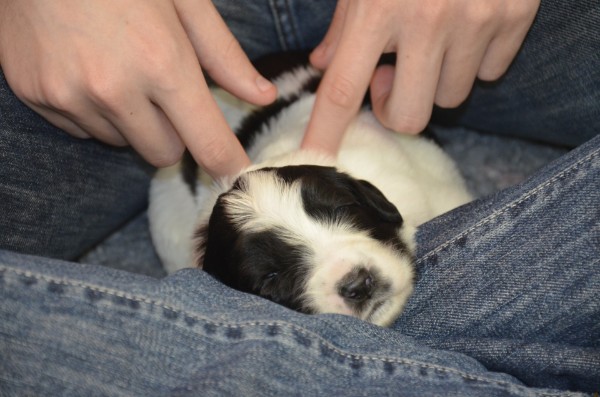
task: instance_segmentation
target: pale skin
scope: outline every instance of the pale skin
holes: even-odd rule
[[[210,95],[202,70],[227,90],[242,99],[258,105],[268,104],[276,98],[276,89],[255,70],[209,0],[0,0],[0,63],[11,88],[22,101],[52,123],[75,137],[98,139],[112,145],[130,145],[154,166],[167,166],[177,161],[186,147],[203,167],[215,177],[235,174],[251,163]],[[443,107],[456,107],[468,96],[475,79],[495,80],[504,74],[520,47],[536,15],[541,0],[339,0],[330,28],[324,39],[311,55],[311,64],[325,71],[302,147],[336,154],[345,130],[358,110],[366,90],[370,86],[374,112],[382,124],[398,132],[415,134],[423,130],[430,117],[434,103]],[[397,66],[375,67],[380,54],[397,52]]]

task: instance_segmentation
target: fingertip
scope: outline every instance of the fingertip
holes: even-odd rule
[[[327,140],[322,140],[317,138],[310,134],[307,134],[301,144],[301,149],[321,153],[332,157],[336,157],[339,146],[335,141]]]
[[[301,144],[301,149],[323,153],[329,156],[336,157],[346,128],[336,129],[341,126],[334,121],[332,124],[330,120],[322,120],[317,116],[313,112]],[[324,127],[325,123],[330,123],[330,127]],[[345,127],[344,125],[340,127]]]
[[[327,46],[323,41],[310,53],[309,58],[311,65],[320,70],[324,70],[328,66],[326,54],[327,52]]]
[[[199,158],[194,156],[196,160],[209,175],[214,179],[218,179],[228,177],[234,177],[240,174],[241,172],[252,164],[246,153],[242,151],[239,155],[235,156],[224,162],[218,161],[212,161],[214,158],[207,162],[205,158]]]
[[[188,149],[198,164],[210,175],[215,179],[225,177],[229,177],[237,175],[245,168],[249,166],[251,162],[247,154],[236,137],[232,132],[211,137],[202,136],[202,141],[188,141]]]
[[[273,89],[274,85],[268,80],[262,76],[258,75],[255,80],[257,86],[259,90],[260,91],[264,93],[269,91]]]
[[[258,89],[258,96],[252,101],[255,105],[259,105],[263,106],[272,103],[277,97],[277,87],[271,82],[261,75],[259,73],[255,80],[256,86]]]
[[[424,131],[428,124],[431,113],[413,115],[406,112],[398,111],[400,112],[389,112],[389,104],[386,104],[377,109],[373,107],[373,111],[376,117],[382,125],[388,129],[401,134],[412,135],[417,135]]]

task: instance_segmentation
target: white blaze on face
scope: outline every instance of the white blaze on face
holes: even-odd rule
[[[315,253],[313,270],[307,283],[306,296],[310,305],[315,307],[317,312],[324,313],[335,313],[353,315],[380,325],[389,325],[399,314],[412,291],[413,273],[412,261],[410,253],[400,253],[393,249],[370,237],[365,232],[356,232],[351,235],[339,234],[331,236],[330,245],[318,245]],[[375,283],[381,288],[375,291],[372,301],[365,305],[364,311],[358,312],[339,295],[340,281],[358,268],[364,268],[376,276]],[[372,312],[375,304],[381,304],[376,312]]]
[[[292,245],[306,247],[306,285],[301,289],[305,292],[303,298],[304,303],[317,313],[339,313],[358,317],[380,325],[387,325],[398,316],[412,290],[413,273],[411,259],[411,252],[401,252],[374,239],[365,231],[357,230],[350,224],[343,222],[331,223],[317,220],[305,213],[301,193],[301,181],[287,183],[281,180],[275,173],[267,171],[258,171],[243,175],[239,182],[240,189],[231,191],[226,197],[226,212],[236,224],[240,231],[254,233],[270,230],[277,230],[279,238]],[[389,286],[378,295],[359,312],[339,295],[340,282],[345,276],[359,267],[373,271],[378,277],[377,284]],[[404,229],[402,241],[406,243],[408,249],[412,249],[412,234]],[[377,303],[378,309],[372,312]]]

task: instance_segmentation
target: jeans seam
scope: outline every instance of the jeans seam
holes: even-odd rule
[[[175,312],[198,321],[202,321],[211,325],[231,329],[243,329],[249,327],[268,327],[272,326],[287,327],[293,332],[298,332],[304,336],[316,339],[320,345],[340,356],[348,359],[401,365],[413,368],[428,369],[457,376],[469,381],[475,381],[487,384],[492,384],[503,387],[509,387],[528,388],[519,384],[485,378],[452,368],[438,365],[425,363],[411,359],[389,358],[349,353],[331,344],[319,335],[287,321],[249,321],[242,323],[236,323],[216,322],[200,315],[190,313],[185,310],[176,308],[161,301],[134,295],[109,288],[88,284],[82,282],[62,279],[27,271],[23,271],[0,265],[0,278],[6,272],[11,272],[21,277],[31,278],[49,283],[61,284],[66,286],[91,290],[97,292],[146,304]],[[541,393],[540,396],[569,395],[562,392],[555,393]]]
[[[297,47],[298,39],[297,29],[294,23],[290,9],[289,1],[285,0],[270,0],[269,2],[274,20],[278,37],[283,50],[289,50],[292,48]],[[283,22],[284,17],[289,20],[289,26]]]
[[[493,212],[492,214],[481,220],[474,225],[468,228],[451,239],[439,245],[434,249],[425,254],[418,259],[415,263],[419,264],[431,257],[436,255],[448,247],[466,237],[474,231],[491,222],[535,195],[544,190],[559,180],[564,179],[567,175],[579,170],[581,166],[597,157],[600,152],[600,148],[595,150],[566,169],[555,175],[546,182],[509,203],[502,208]]]

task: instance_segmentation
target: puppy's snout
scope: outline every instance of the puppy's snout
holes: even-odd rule
[[[362,302],[371,299],[374,288],[374,279],[371,273],[366,268],[361,268],[350,273],[344,277],[339,288],[339,293],[344,299],[356,302]]]

